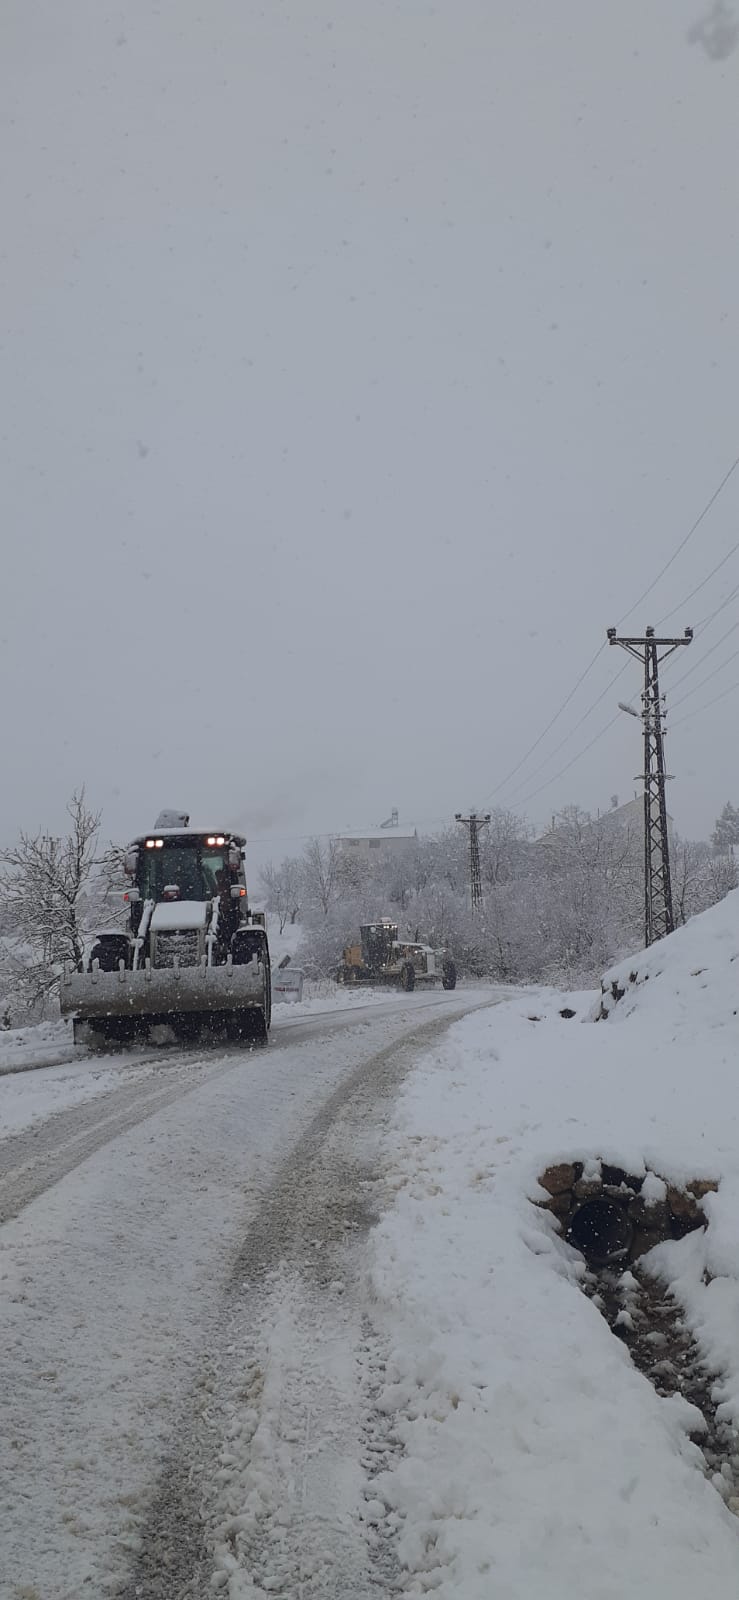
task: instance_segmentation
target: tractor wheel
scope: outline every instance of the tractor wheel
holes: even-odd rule
[[[409,962],[404,965],[402,969],[400,978],[401,986],[405,992],[409,992],[414,991],[416,975],[413,965]]]
[[[128,1017],[107,1017],[91,1019],[73,1019],[73,1035],[74,1043],[83,1045],[92,1050],[101,1051],[112,1046],[133,1044],[135,1036],[135,1021]]]
[[[265,1003],[263,1016],[264,1028],[264,1043],[266,1043],[268,1034],[272,1020],[272,989],[271,964],[268,959],[266,963],[265,984]]]
[[[73,1023],[73,1037],[74,1043],[95,1051],[103,1050],[108,1042],[108,1035],[105,1019],[88,1020],[74,1018]]]
[[[259,1048],[268,1046],[269,1037],[269,1025],[266,1013],[260,1010],[254,1009],[249,1013],[248,1036],[250,1043]]]
[[[233,1012],[226,1019],[226,1029],[228,1040],[250,1046],[266,1046],[268,1042],[268,1024],[264,1010],[253,1008],[245,1008],[244,1010]]]
[[[244,1021],[245,1013],[240,1011],[235,1011],[228,1014],[225,1019],[225,1029],[227,1039],[232,1042],[241,1042],[244,1035]]]
[[[456,966],[452,960],[444,962],[442,976],[442,985],[445,990],[454,990],[456,986],[457,980]]]
[[[109,1042],[124,1045],[129,1045],[133,1043],[135,1035],[135,1020],[130,1017],[119,1016],[106,1019],[106,1037]]]
[[[171,1015],[168,1020],[177,1041],[184,1044],[193,1043],[199,1041],[202,1025],[202,1019],[199,1013],[179,1013]]]
[[[262,964],[264,976],[262,1007],[249,1007],[233,1014],[232,1021],[235,1032],[228,1034],[229,1038],[247,1039],[252,1044],[267,1044],[272,1014],[272,991],[271,968],[267,940],[264,931],[258,928],[251,927],[237,930],[232,939],[232,956],[234,966],[246,964],[256,955]]]

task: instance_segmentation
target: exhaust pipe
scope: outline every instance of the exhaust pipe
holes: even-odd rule
[[[566,1234],[568,1242],[581,1252],[587,1261],[594,1266],[603,1266],[626,1259],[632,1244],[634,1230],[625,1207],[605,1198],[594,1198],[582,1203],[572,1218]]]

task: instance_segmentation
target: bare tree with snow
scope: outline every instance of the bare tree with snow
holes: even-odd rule
[[[339,846],[334,838],[322,839],[315,837],[308,842],[303,856],[303,882],[307,896],[320,906],[324,918],[328,917],[330,909],[337,896],[339,876]]]
[[[268,909],[278,917],[280,935],[289,921],[294,926],[299,913],[302,895],[302,871],[301,864],[295,857],[288,857],[277,867],[271,862],[267,863],[260,873],[260,882]]]
[[[93,886],[98,869],[97,854],[101,816],[87,807],[84,787],[74,794],[67,808],[71,826],[66,835],[56,836],[42,830],[33,835],[22,832],[16,844],[0,851],[0,877],[5,925],[11,935],[5,940],[6,978],[28,1006],[41,1005],[57,990],[63,964],[69,964],[77,970],[83,968],[86,929],[96,908]]]

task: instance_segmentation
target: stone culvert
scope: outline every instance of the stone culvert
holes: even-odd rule
[[[634,1262],[661,1241],[683,1237],[686,1233],[705,1226],[707,1220],[701,1204],[706,1194],[717,1191],[718,1183],[711,1179],[693,1179],[682,1188],[652,1172],[639,1175],[597,1160],[589,1162],[566,1162],[548,1167],[538,1180],[547,1197],[535,1203],[555,1216],[563,1234],[593,1266]]]

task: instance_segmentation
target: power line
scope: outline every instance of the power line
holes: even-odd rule
[[[704,705],[693,709],[682,718],[671,724],[671,731],[678,727],[689,720],[714,706],[729,695],[739,689],[739,679]]]
[[[739,464],[739,455],[738,455],[706,503],[696,519],[669,559],[627,612],[618,620],[617,627],[621,626],[652,592],[685,548],[723,491]]]
[[[517,802],[521,807],[525,807],[532,800],[569,771],[619,719],[618,713],[578,753],[566,764],[529,794],[525,795]],[[563,747],[596,707],[606,696],[626,668],[622,668],[614,677],[581,718],[571,731],[539,766],[522,784],[517,785],[513,791],[511,798],[515,796],[525,784],[533,779]],[[677,679],[675,683],[675,688],[703,664],[739,626],[739,621],[731,627],[703,657],[691,668]],[[696,687],[695,692],[715,675],[709,673],[709,677]],[[722,666],[716,669],[717,673],[735,657],[731,655]],[[683,718],[676,723],[670,722],[670,729],[674,728],[687,719]],[[684,695],[676,704],[681,704],[689,695]],[[723,605],[716,610],[723,610]],[[710,701],[709,706],[716,702]],[[736,591],[739,592],[739,584]]]
[[[517,793],[535,778],[564,747],[597,707],[610,692],[618,680],[628,668],[627,662],[611,679],[569,732],[539,765],[524,779],[514,786],[509,799],[513,799]]]
[[[726,564],[739,549],[739,539],[730,550],[714,567],[708,575],[685,596],[683,600],[659,620],[657,625],[660,627],[667,622],[686,606],[712,579]],[[739,584],[734,592],[735,594],[739,589]]]
[[[611,690],[617,681],[627,669],[629,663],[626,663],[609,681],[605,688],[596,698],[582,715],[576,724],[533,771],[529,773],[527,777],[519,782],[513,789],[509,798],[513,800],[517,794],[541,772],[546,768],[550,761],[554,759],[559,752],[569,741]],[[580,755],[585,754],[587,751],[596,740],[592,740],[571,762],[557,774],[554,775],[543,784],[529,796],[524,798],[521,804],[526,804],[529,799],[533,798],[551,784],[555,782],[559,776],[569,770],[570,766],[575,764],[575,761],[580,759]],[[704,619],[703,627],[707,626],[725,607],[735,595],[739,593],[739,583],[736,587],[722,604],[708,618]],[[723,636],[707,655],[703,657],[696,665],[696,669],[700,667],[702,661],[706,660],[708,655],[710,655],[734,629],[730,629],[727,634]],[[571,699],[582,681],[587,674],[588,668],[579,681],[569,698]],[[497,789],[492,792],[493,794],[497,793],[506,786],[507,781],[505,780],[498,785]],[[553,719],[549,726],[540,737],[537,743],[539,743],[549,730],[555,719]],[[689,674],[685,673],[676,680],[675,687],[681,682],[683,677],[687,677]],[[713,576],[718,568],[715,568],[713,572],[709,575],[709,579]],[[719,563],[719,567],[724,564],[728,557],[725,557],[723,562]],[[519,765],[523,765],[527,757],[524,757]],[[594,664],[597,656],[590,663],[591,668]],[[739,542],[738,540],[734,549],[739,549]],[[702,584],[693,592],[697,593]],[[565,710],[564,704],[559,710]],[[527,753],[529,754],[533,753],[533,748]],[[619,719],[614,717],[613,722]],[[668,667],[671,663],[664,664]],[[695,669],[690,669],[691,673]],[[514,775],[510,773],[509,777]],[[600,655],[600,651],[596,654]],[[609,726],[613,726],[612,722]],[[733,551],[728,553],[733,554]],[[595,737],[600,737],[600,734]]]
[[[697,638],[706,632],[719,615],[732,603],[739,593],[739,582],[715,609],[704,617],[694,628],[694,636]],[[665,675],[672,672],[677,664],[678,658],[673,656],[665,665]],[[698,658],[690,672],[698,669],[709,653]],[[674,681],[674,687],[678,687],[683,677],[688,674],[679,674]]]
[[[697,635],[710,625],[715,619],[736,597],[739,593],[739,583],[730,592],[729,594],[714,611],[709,614],[696,625],[695,632]]]
[[[569,741],[612,689],[617,681],[628,668],[627,662],[611,679],[569,732],[549,754],[527,777],[514,787],[509,798],[509,802],[515,799],[519,792],[539,774]],[[517,804],[524,806],[564,775],[581,759],[603,735],[607,729],[613,726],[619,719],[617,715],[562,768],[529,794],[524,796]],[[506,785],[503,781],[492,793],[496,793]],[[590,665],[594,664],[595,657]],[[521,766],[526,758],[522,759]],[[724,641],[720,639],[719,644]],[[682,680],[678,679],[678,683]]]
[[[688,691],[676,701],[672,702],[670,710],[676,709],[712,680],[739,656],[739,650],[736,650],[722,663],[696,685]]]
[[[604,644],[601,644],[576,682],[574,686],[543,730],[518,762],[485,798],[483,804],[487,805],[510,781],[539,746],[571,702],[575,694],[587,677],[605,648]]]
[[[676,679],[673,684],[673,688],[677,688],[682,683],[688,679],[697,670],[702,666],[739,627],[739,621],[731,626],[710,649],[696,662]]]
[[[620,719],[617,713],[571,760],[549,779],[519,802],[521,806],[525,806],[553,783],[566,774],[605,734]]]
[[[739,465],[738,454],[695,520],[668,560],[627,612],[619,620],[618,627],[630,616],[654,589],[688,544],[718,499]],[[600,646],[550,720],[520,759],[489,793],[484,800],[486,805],[509,784],[511,780],[529,760],[558,721],[595,665],[604,647]],[[736,546],[686,598],[684,604],[703,588],[739,547],[739,540]],[[586,718],[588,711],[566,737],[535,771],[540,772],[568,740]],[[537,774],[532,773],[516,787],[516,792]],[[547,782],[557,781],[553,778]]]

